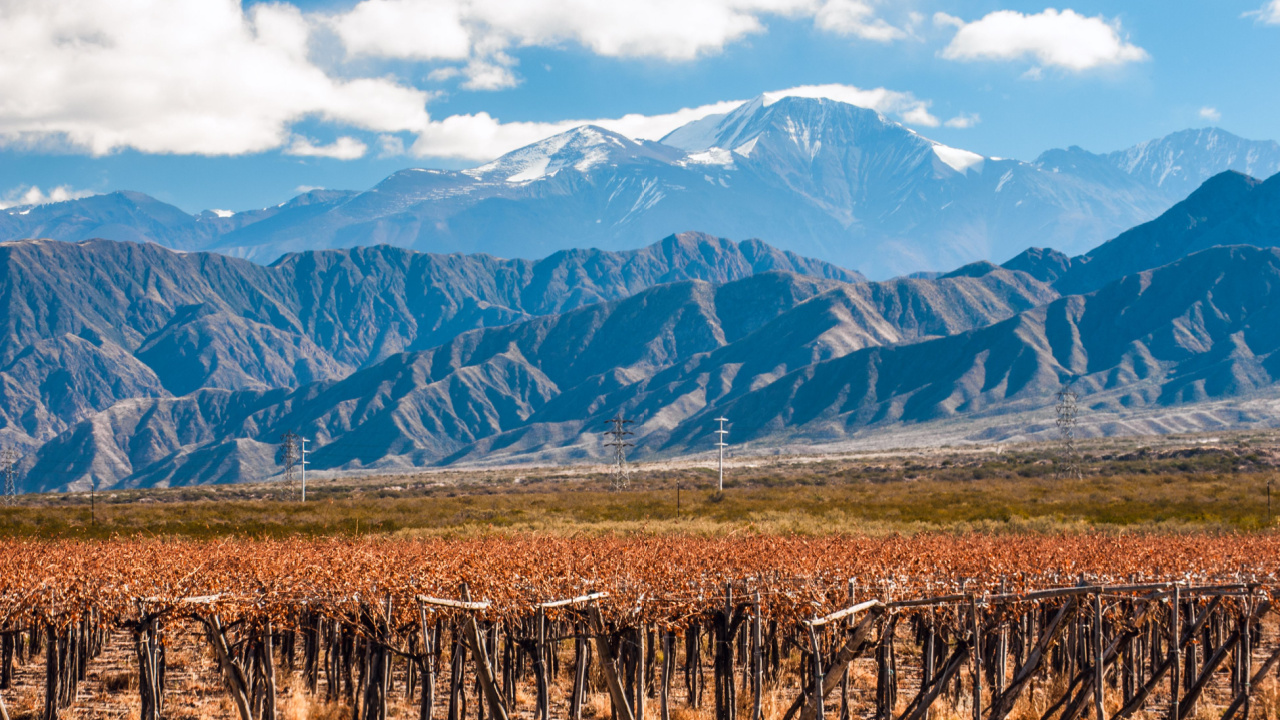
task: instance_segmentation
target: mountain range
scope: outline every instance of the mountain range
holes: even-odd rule
[[[1030,245],[1051,246],[1073,256],[1163,212],[1213,175],[1229,169],[1264,178],[1280,171],[1280,144],[1242,139],[1217,129],[1183,131],[1121,151],[1098,155],[1076,147],[1049,151],[1030,162],[993,158],[934,142],[872,110],[825,99],[761,96],[726,114],[704,118],[677,129],[658,142],[636,141],[597,127],[584,126],[521,148],[480,167],[459,171],[409,169],[394,174],[367,191],[314,190],[272,208],[242,212],[206,211],[194,216],[140,193],[122,192],[0,212],[0,239],[47,238],[74,241],[99,238],[156,243],[179,250],[206,250],[268,263],[287,253],[386,244],[432,253],[486,253],[504,257],[542,257],[566,248],[636,249],[673,233],[695,228],[722,237],[759,238],[778,248],[858,270],[874,278],[954,267],[977,260],[1006,261]]]
[[[734,443],[804,446],[947,421],[1044,412],[1064,383],[1074,383],[1086,413],[1110,419],[1146,409],[1177,408],[1271,392],[1280,373],[1277,289],[1280,277],[1280,175],[1263,181],[1230,171],[1214,177],[1162,215],[1076,257],[1048,248],[1029,249],[1000,266],[980,260],[939,276],[872,282],[837,266],[778,250],[756,240],[737,243],[703,234],[683,234],[635,251],[573,250],[531,261],[420,253],[388,246],[297,253],[266,266],[213,253],[172,251],[151,243],[27,241],[0,243],[6,281],[0,311],[6,338],[0,360],[0,432],[8,445],[22,448],[25,484],[30,490],[165,485],[262,479],[279,473],[279,436],[290,430],[312,439],[314,470],[393,470],[458,463],[584,460],[601,456],[603,421],[618,411],[635,420],[637,457],[690,453],[704,447],[711,418],[730,417]]]

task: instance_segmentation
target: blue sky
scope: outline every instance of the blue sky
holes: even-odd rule
[[[239,210],[279,203],[309,187],[364,189],[404,166],[465,168],[580,121],[600,121],[628,135],[653,138],[686,120],[764,92],[801,87],[874,107],[937,140],[987,155],[1030,160],[1047,148],[1078,145],[1100,153],[1187,128],[1214,125],[1250,139],[1280,139],[1280,0],[1205,0],[1051,5],[1015,1],[737,0],[333,0],[241,4],[231,0],[0,0],[0,205],[124,189],[143,191],[192,212],[212,207]]]

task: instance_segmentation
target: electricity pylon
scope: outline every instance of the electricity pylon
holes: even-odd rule
[[[610,429],[605,433],[611,440],[604,445],[613,448],[614,460],[612,474],[612,483],[615,490],[626,488],[629,484],[629,472],[626,462],[626,448],[633,447],[633,443],[627,442],[626,438],[634,434],[626,428],[635,421],[625,418],[620,414],[606,422]]]
[[[296,492],[295,481],[295,468],[299,461],[299,436],[291,431],[286,431],[281,438],[281,457],[284,468],[284,482],[290,492]]]
[[[1072,388],[1073,380],[1066,383],[1057,394],[1056,414],[1056,422],[1061,443],[1059,462],[1059,478],[1082,479],[1082,473],[1076,441],[1076,434],[1079,394]]]
[[[0,472],[4,477],[4,493],[3,502],[7,505],[16,505],[17,487],[17,463],[19,459],[18,453],[13,448],[6,448],[0,455]]]

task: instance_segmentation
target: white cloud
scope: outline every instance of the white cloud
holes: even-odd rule
[[[470,56],[471,37],[462,24],[461,9],[457,3],[415,0],[364,0],[349,12],[330,21],[350,54],[422,60],[448,59],[463,60]]]
[[[519,122],[504,123],[486,113],[452,116],[431,123],[429,129],[419,135],[409,152],[419,157],[435,157],[485,161],[547,137],[583,125],[596,125],[635,139],[657,140],[684,124],[712,115],[729,113],[747,100],[734,100],[714,103],[658,115],[629,114],[619,118],[575,119],[551,123]],[[767,102],[789,96],[833,99],[893,115],[910,124],[931,127],[942,124],[928,111],[929,103],[908,93],[879,88],[863,89],[847,85],[829,84],[804,86],[764,93]]]
[[[64,144],[101,155],[127,146],[144,152],[217,155],[249,153],[277,148],[289,141],[291,124],[308,117],[377,132],[417,131],[427,127],[426,93],[385,78],[337,79],[308,60],[309,22],[297,8],[286,4],[257,4],[247,11],[235,0],[13,0],[0,5],[0,140],[9,144]]]
[[[1102,17],[1087,17],[1070,10],[1047,9],[1038,14],[1028,15],[1009,10],[993,12],[976,21],[959,25],[957,33],[942,53],[942,57],[955,60],[1009,60],[1032,59],[1044,66],[1054,66],[1073,71],[1082,71],[1098,67],[1145,60],[1149,57],[1145,50],[1124,40],[1121,36],[1118,22],[1109,22]],[[935,15],[935,22],[951,25],[952,17]]]
[[[77,190],[65,185],[53,187],[47,194],[36,185],[15,187],[0,197],[0,209],[5,209],[17,206],[40,205],[82,198],[96,194],[92,191],[84,190]]]
[[[1222,116],[1220,112],[1216,108],[1208,106],[1200,108],[1198,113],[1200,118],[1216,123],[1220,121]]]
[[[64,146],[101,156],[127,147],[146,153],[231,155],[277,150],[296,156],[352,159],[367,155],[372,144],[381,157],[405,153],[406,138],[413,137],[410,155],[485,160],[576,125],[592,122],[636,138],[655,139],[693,119],[730,110],[742,101],[715,103],[665,114],[582,120],[504,123],[484,112],[434,119],[426,109],[434,94],[389,77],[361,77],[356,64],[326,70],[312,59],[312,42],[318,28],[335,32],[350,57],[392,57],[446,64],[429,69],[432,79],[458,78],[465,89],[496,89],[517,83],[515,48],[575,43],[599,55],[684,61],[722,49],[727,43],[764,30],[769,18],[808,18],[825,31],[885,42],[905,35],[876,16],[877,0],[362,0],[342,15],[307,15],[289,3],[242,4],[241,0],[9,0],[0,3],[0,145]],[[939,126],[926,101],[896,91],[829,85],[794,88],[788,94],[830,97],[877,110],[918,126]],[[296,134],[294,126],[304,119],[326,123],[347,132],[327,146]]]
[[[940,27],[948,27],[962,28],[965,24],[964,20],[958,17],[942,12],[936,12],[933,17],[934,24]]]
[[[329,16],[324,21],[335,30],[350,55],[425,61],[461,61],[466,89],[503,89],[518,83],[510,53],[514,48],[576,44],[600,56],[685,61],[721,51],[726,45],[766,30],[766,22],[773,18],[810,18],[819,30],[881,42],[907,37],[905,32],[877,16],[875,0],[363,0],[349,11]],[[431,77],[440,80],[455,74],[437,67]]]
[[[793,87],[789,89],[764,93],[766,97],[771,98],[790,96],[797,97],[826,98],[878,111],[887,115],[895,115],[908,124],[930,127],[937,127],[941,122],[928,112],[929,102],[918,99],[910,93],[891,90],[885,88],[863,89],[850,85],[832,84]]]
[[[1245,16],[1253,16],[1257,18],[1259,22],[1272,25],[1280,25],[1280,0],[1270,0],[1268,3],[1258,10],[1246,13]]]
[[[292,142],[283,152],[288,155],[304,157],[320,157],[344,160],[351,160],[358,159],[364,156],[368,148],[364,142],[349,136],[341,136],[329,145],[316,145],[311,139],[301,136],[295,136]]]
[[[962,112],[955,117],[949,119],[943,124],[947,127],[961,129],[971,128],[981,122],[981,118],[977,113],[973,114]]]
[[[815,26],[823,30],[849,36],[856,36],[864,39],[883,42],[899,39],[906,37],[906,33],[876,16],[875,10],[870,3],[862,0],[829,0],[817,12],[814,19]]]
[[[378,145],[379,151],[377,157],[381,159],[401,156],[407,153],[403,139],[396,135],[380,135],[378,138]]]

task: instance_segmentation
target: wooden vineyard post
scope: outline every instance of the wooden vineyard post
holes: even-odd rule
[[[1252,647],[1251,638],[1252,610],[1251,603],[1246,602],[1245,609],[1240,621],[1241,625],[1241,645],[1240,666],[1238,670],[1241,687],[1240,692],[1245,698],[1243,705],[1243,720],[1248,720],[1250,708],[1250,702],[1252,663]]]
[[[841,702],[839,720],[850,720],[850,676],[849,667],[846,663],[840,680]],[[847,594],[847,603],[849,607],[856,603],[856,580],[851,577],[848,581]],[[846,625],[848,629],[852,630],[854,626],[854,619],[851,615]]]
[[[971,630],[972,640],[972,658],[973,720],[982,720],[982,661],[981,630],[976,595],[970,595]]]
[[[935,623],[935,610],[930,607],[926,628],[922,653],[921,688],[926,688],[931,684],[936,664],[936,649],[937,635]],[[926,707],[922,716],[922,720],[928,720],[930,710]]]
[[[536,720],[549,720],[549,693],[546,663],[546,622],[545,611],[544,607],[538,607],[535,614],[536,634],[536,643],[533,663],[534,668],[537,699]]]
[[[755,590],[753,600],[753,607],[752,646],[751,650],[753,703],[752,720],[762,720],[763,716],[762,701],[763,668],[762,637],[762,607],[760,591]],[[670,720],[664,716],[663,720]]]
[[[812,646],[812,660],[813,696],[811,701],[816,720],[824,720],[825,716],[824,707],[824,676],[821,659],[821,647],[815,626],[809,623],[807,627]]]
[[[1180,588],[1179,584],[1174,584],[1170,608],[1169,632],[1170,674],[1170,720],[1179,720],[1179,697],[1181,677],[1180,656],[1181,633],[1180,624]]]
[[[1104,701],[1104,662],[1102,629],[1103,615],[1101,600],[1102,592],[1100,588],[1093,596],[1093,611],[1092,648],[1094,660],[1094,692],[1095,720],[1105,720]]]
[[[671,675],[674,668],[673,645],[673,632],[668,629],[662,629],[663,654],[662,673],[660,695],[660,720],[671,720],[669,701],[669,697],[671,682]]]
[[[647,628],[646,623],[640,621],[635,631],[636,639],[635,648],[636,659],[635,666],[634,714],[636,720],[645,720],[646,711],[647,685],[646,668],[647,646]]]
[[[1001,622],[997,647],[995,656],[997,660],[993,682],[994,691],[996,695],[1004,691],[1007,684],[1007,671],[1009,628],[1008,622]],[[1002,576],[1001,583],[1001,595],[1007,594],[1007,581]]]
[[[569,720],[581,720],[583,699],[587,674],[588,656],[590,649],[590,644],[586,637],[588,632],[587,627],[580,621],[576,621],[575,626],[575,652],[573,672],[573,686],[571,692]]]
[[[422,644],[421,672],[422,678],[422,694],[419,715],[419,720],[431,720],[433,709],[435,692],[436,676],[434,645],[424,604],[420,600],[418,604],[421,628]]]

